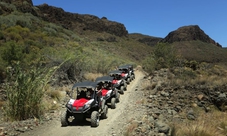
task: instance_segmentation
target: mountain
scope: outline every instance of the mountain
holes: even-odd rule
[[[191,25],[187,26],[183,26],[178,28],[178,29],[171,32],[164,38],[159,41],[160,42],[164,43],[168,43],[173,46],[176,50],[177,49],[180,55],[188,60],[195,60],[201,62],[216,63],[222,63],[226,64],[227,56],[226,58],[227,52],[227,50],[223,48],[222,47],[219,43],[215,42],[216,41],[212,39],[197,25]]]
[[[190,26],[185,26],[181,27],[176,30],[169,33],[165,38],[160,41],[160,42],[169,43],[184,41],[194,41],[198,40],[206,43],[210,43],[220,47],[223,47],[218,43],[217,43],[212,39],[197,25],[188,25]]]

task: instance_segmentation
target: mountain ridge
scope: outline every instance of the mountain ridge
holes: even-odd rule
[[[45,3],[34,7],[32,0],[1,0],[3,2],[15,5],[18,10],[25,13],[30,13],[35,16],[40,17],[44,20],[50,22],[60,25],[65,28],[81,34],[85,31],[95,31],[100,33],[105,32],[121,37],[129,37],[133,38],[142,43],[153,46],[159,42],[170,43],[181,41],[188,41],[199,40],[206,43],[210,43],[215,45],[219,47],[223,46],[208,36],[198,25],[194,25],[182,26],[177,29],[170,32],[167,36],[163,38],[151,36],[140,34],[139,38],[135,38],[135,34],[133,36],[129,36],[133,34],[129,34],[125,25],[119,22],[109,20],[105,17],[100,18],[94,15],[86,14],[72,13],[64,11],[62,8],[51,6]],[[3,8],[2,12],[6,12],[10,12],[10,9]],[[138,36],[139,32],[137,35]]]

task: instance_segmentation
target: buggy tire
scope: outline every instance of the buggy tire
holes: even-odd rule
[[[110,105],[111,109],[115,109],[116,107],[116,99],[117,98],[113,97],[111,99],[111,107]]]
[[[124,94],[125,88],[126,87],[122,86],[120,88],[120,93],[123,94]]]
[[[69,115],[68,111],[64,111],[61,116],[61,123],[62,127],[65,127],[69,125],[69,120],[68,122]]]
[[[131,78],[127,78],[126,84],[127,83],[129,85],[131,80],[129,79]]]
[[[132,77],[133,81],[135,79],[135,75],[133,73]]]
[[[109,106],[105,105],[103,111],[102,115],[101,113],[101,118],[103,119],[107,119],[108,117],[107,113],[108,115],[108,107]]]
[[[125,88],[127,88],[127,84],[125,80],[124,80],[123,84]]]
[[[119,103],[120,101],[120,95],[117,91],[115,98],[116,98],[116,102]]]
[[[133,81],[133,77],[131,75],[130,79],[131,83]]]
[[[99,120],[100,122],[99,118],[99,114],[98,111],[93,111],[91,114],[91,127],[98,127],[99,125]]]
[[[129,78],[130,80],[131,83],[133,80],[133,78],[132,77]]]

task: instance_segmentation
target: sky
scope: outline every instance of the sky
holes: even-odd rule
[[[45,3],[51,6],[62,8],[64,11],[73,13],[94,15],[100,18],[105,17],[109,20],[118,22],[124,24],[129,33],[140,33],[146,35],[164,38],[168,33],[177,29],[183,26],[193,25],[197,25],[211,38],[217,42],[223,46],[221,47],[227,47],[227,0],[32,0],[34,6],[40,5]]]

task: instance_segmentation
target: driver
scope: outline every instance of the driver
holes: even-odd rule
[[[91,95],[92,95],[91,91],[93,91],[91,89],[87,89],[86,96],[86,98],[91,99]]]
[[[101,101],[102,93],[103,85],[100,85],[94,90],[98,92],[96,92],[97,96],[97,100],[100,105],[101,105]]]

